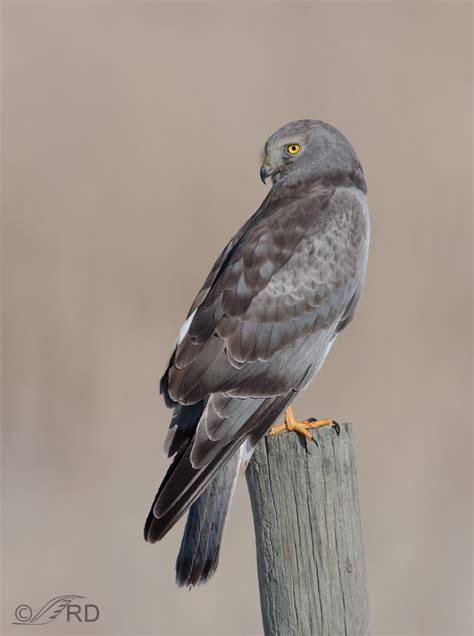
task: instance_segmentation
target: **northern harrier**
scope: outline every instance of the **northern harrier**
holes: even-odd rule
[[[332,422],[328,420],[296,422],[290,404],[321,367],[337,335],[353,318],[365,277],[369,238],[369,222],[364,173],[351,144],[337,129],[320,121],[304,120],[289,123],[275,132],[265,144],[261,178],[271,177],[273,186],[255,214],[250,218],[225,247],[193,303],[179,336],[161,383],[161,394],[173,412],[164,451],[174,458],[160,486],[145,524],[145,539],[152,543],[162,538],[189,508],[188,518],[176,566],[177,585],[196,585],[207,581],[217,567],[221,537],[240,466],[247,463],[257,442],[268,432],[285,409],[285,423],[272,432],[285,428],[309,435],[306,429]]]

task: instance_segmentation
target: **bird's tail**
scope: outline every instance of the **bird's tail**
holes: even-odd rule
[[[215,476],[199,497],[190,507],[182,541],[176,564],[176,582],[179,587],[186,586],[193,586],[205,583],[214,573],[218,565],[220,546],[227,515],[229,510],[241,462],[241,452],[237,451],[225,464],[220,467]]]

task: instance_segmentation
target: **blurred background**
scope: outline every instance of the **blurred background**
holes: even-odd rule
[[[174,565],[184,521],[162,542],[152,547],[141,539],[144,519],[167,464],[161,449],[170,415],[157,394],[157,384],[191,301],[225,242],[258,206],[267,191],[258,178],[259,154],[267,137],[282,124],[298,118],[320,118],[340,128],[355,146],[367,176],[372,223],[372,241],[367,284],[356,319],[336,344],[318,380],[296,401],[297,414],[353,421],[357,438],[359,483],[374,636],[471,635],[471,557],[472,519],[470,274],[471,260],[471,3],[281,3],[4,2],[2,8],[3,202],[3,633],[192,636],[261,634],[253,529],[245,481],[240,483],[226,532],[218,572],[207,587],[188,592],[174,587]],[[101,609],[98,622],[67,625],[63,616],[43,628],[11,625],[19,603],[36,608],[62,593],[82,595]]]

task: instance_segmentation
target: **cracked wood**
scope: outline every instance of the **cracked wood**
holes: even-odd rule
[[[265,636],[369,636],[368,598],[359,509],[353,432],[350,424],[343,424],[339,435],[330,427],[312,430],[313,441],[307,442],[294,433],[283,433],[275,437],[266,437],[260,441],[246,472],[255,526],[259,587]]]

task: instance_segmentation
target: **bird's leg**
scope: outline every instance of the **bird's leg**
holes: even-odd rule
[[[311,439],[312,436],[308,429],[316,428],[328,425],[334,425],[339,436],[340,429],[339,425],[333,420],[328,418],[319,420],[312,418],[299,422],[295,418],[292,407],[290,405],[285,411],[285,419],[284,423],[272,427],[268,434],[273,436],[278,434],[283,431],[294,431],[302,435],[307,439]]]

